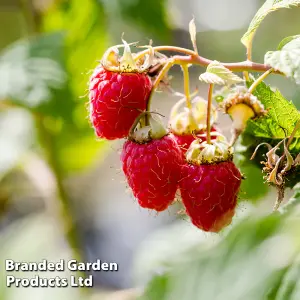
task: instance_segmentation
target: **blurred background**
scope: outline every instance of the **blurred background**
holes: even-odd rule
[[[119,263],[119,272],[94,272],[93,299],[132,299],[132,289],[146,283],[153,273],[159,273],[163,267],[161,260],[184,246],[208,240],[208,236],[193,227],[190,223],[177,213],[179,207],[175,205],[167,211],[159,214],[140,209],[127,187],[120,168],[119,155],[123,142],[106,142],[96,138],[87,118],[87,83],[91,72],[107,48],[120,43],[122,32],[127,41],[148,44],[152,38],[155,46],[165,44],[192,48],[187,29],[192,16],[196,18],[198,47],[201,55],[211,59],[230,62],[245,60],[245,50],[240,40],[254,14],[264,1],[256,0],[150,0],[0,0],[0,232],[0,299],[81,299],[79,289],[5,288],[4,260],[9,258],[18,261],[31,261],[69,259],[75,254],[83,261],[99,260]],[[300,21],[298,8],[293,10],[284,10],[276,12],[267,18],[259,30],[254,43],[254,61],[261,62],[266,51],[275,49],[283,37],[299,34]],[[245,214],[258,206],[269,210],[272,203],[261,199],[274,199],[263,183],[260,168],[244,163],[239,166],[251,180],[243,183],[237,216]],[[268,82],[279,86],[283,94],[300,108],[300,90],[290,81],[274,76]],[[167,117],[171,106],[179,98],[167,93],[160,93],[155,96],[153,107]],[[196,81],[202,69],[194,66],[191,70],[192,76],[192,89],[198,87],[201,95],[205,97],[207,88]],[[181,70],[175,67],[170,73],[174,76],[171,86],[179,92],[183,91]],[[219,126],[227,135],[230,130],[230,122],[226,116],[220,116]],[[44,272],[42,276],[54,276]],[[15,276],[25,276],[20,273]]]

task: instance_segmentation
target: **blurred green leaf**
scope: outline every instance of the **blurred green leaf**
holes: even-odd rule
[[[268,14],[279,9],[284,8],[291,8],[292,6],[296,6],[300,5],[300,1],[298,0],[266,0],[262,7],[258,10],[256,14],[252,20],[247,31],[243,36],[241,40],[242,43],[248,48],[251,44],[254,36],[257,30],[261,23]]]
[[[283,39],[279,44],[277,48],[277,50],[282,50],[283,47],[287,44],[295,39],[296,39],[300,38],[300,35],[293,35],[295,36],[290,36]]]
[[[295,209],[296,207],[300,207],[300,187],[299,185],[294,187],[295,193],[292,198],[290,198],[286,204],[279,209],[279,211],[283,214],[292,213]]]
[[[279,46],[280,50],[276,51],[270,51],[266,53],[264,58],[265,64],[269,65],[275,69],[280,71],[288,77],[293,78],[297,84],[300,84],[300,63],[299,59],[300,53],[300,37],[298,36],[288,38],[282,41]],[[291,39],[290,41],[286,40]]]
[[[242,200],[250,200],[255,201],[262,200],[263,198],[267,193],[269,189],[267,185],[267,184],[264,183],[262,171],[259,167],[255,165],[251,162],[245,163],[246,162],[243,163],[238,165],[242,173],[245,177],[245,180],[243,180],[241,186],[240,190],[239,197]]]
[[[68,69],[71,75],[71,87],[82,107],[83,100],[78,97],[85,96],[87,91],[90,72],[101,58],[108,45],[107,19],[102,4],[95,0],[86,0],[83,5],[81,0],[66,1],[59,1],[51,6],[44,16],[43,21],[43,26],[46,31],[53,31],[62,30],[66,31],[66,40],[65,40]]]
[[[52,96],[52,91],[63,88],[66,82],[67,76],[62,64],[63,35],[58,33],[42,36],[37,36],[33,38],[19,41],[9,46],[1,53],[0,60],[0,99],[11,99],[24,105],[31,108],[35,108],[44,102],[49,102]]]
[[[96,66],[97,62],[101,57],[107,46],[108,38],[106,23],[106,18],[103,7],[97,0],[86,0],[83,6],[81,0],[74,0],[69,2],[63,1],[55,2],[45,13],[43,17],[43,29],[50,32],[59,30],[66,32],[64,43],[64,56],[65,56],[69,81],[65,91],[59,91],[56,98],[57,102],[52,102],[58,112],[60,109],[60,103],[64,103],[69,98],[72,103],[67,109],[68,118],[59,118],[51,116],[44,119],[40,125],[48,137],[44,142],[48,144],[48,149],[52,154],[52,159],[62,173],[66,173],[79,171],[91,165],[99,155],[99,151],[103,149],[107,149],[105,141],[97,142],[94,132],[87,118],[88,114],[86,102],[88,101],[87,92],[89,76],[90,70]],[[45,135],[41,132],[40,136]]]
[[[291,266],[285,274],[281,281],[279,288],[276,294],[275,300],[279,300],[294,299],[294,300],[299,299],[295,297],[297,292],[295,290],[298,284],[299,286],[300,284],[300,279],[299,281],[300,275],[300,256],[298,256],[294,263]],[[298,294],[299,292],[300,285],[298,288]]]
[[[159,275],[154,277],[149,284],[146,289],[145,294],[138,298],[140,300],[149,300],[166,299],[167,294],[167,290],[168,278],[167,274],[162,274],[164,275]]]
[[[35,136],[34,127],[33,121],[29,113],[21,109],[11,109],[7,111],[0,111],[0,168],[0,178],[8,171],[16,166],[20,161],[23,154],[31,147],[34,142]]]
[[[147,32],[148,32],[152,35],[154,35],[163,40],[168,40],[170,33],[170,27],[167,20],[166,7],[166,0],[155,0],[147,1],[147,4],[145,6],[145,1],[141,0],[127,0],[129,1],[117,0],[117,6],[119,9],[123,18],[129,20],[134,24],[142,28]]]
[[[150,300],[154,293],[161,295],[161,300],[199,300],[203,299],[258,300],[273,299],[270,295],[279,295],[281,290],[288,290],[281,285],[274,290],[274,287],[280,283],[280,279],[288,275],[297,262],[296,258],[300,249],[300,241],[298,232],[299,220],[278,214],[261,217],[252,216],[237,224],[222,241],[206,251],[197,248],[182,254],[182,259],[177,261],[169,271],[164,276],[160,275],[155,277],[146,288],[143,300]],[[294,286],[293,280],[289,280],[289,287]],[[295,299],[297,298],[285,298],[285,300]],[[299,284],[299,276],[296,283]]]

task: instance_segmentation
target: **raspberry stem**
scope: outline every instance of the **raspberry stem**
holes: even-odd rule
[[[185,65],[181,65],[183,71],[184,79],[184,88],[186,99],[186,104],[187,108],[191,109],[190,91],[189,84],[189,74],[188,65],[184,64]]]
[[[172,57],[180,64],[193,64],[202,66],[207,67],[213,61],[196,54],[193,50],[191,50],[179,47],[171,46],[157,46],[152,49],[157,52],[162,51],[167,51],[180,53],[186,55],[184,56],[177,55]],[[250,61],[251,60],[246,60],[246,61],[230,63],[220,62],[223,66],[234,72],[252,71],[259,72],[264,72],[270,70],[271,68],[270,66]],[[136,55],[135,60],[136,61],[140,59],[145,55],[149,53],[150,49],[148,49],[141,52]],[[284,75],[279,71],[273,71],[274,74],[279,74]]]
[[[265,80],[266,77],[271,74],[274,70],[273,68],[272,68],[268,70],[264,73],[258,78],[253,82],[248,91],[251,95],[252,94],[258,85],[264,80]]]
[[[208,144],[211,144],[211,137],[210,133],[211,129],[211,120],[210,122],[211,116],[212,99],[214,84],[210,84],[209,86],[208,93],[208,98],[207,111],[206,126],[207,124],[206,139]]]
[[[151,103],[152,98],[161,81],[162,81],[164,77],[172,66],[175,64],[175,60],[172,58],[166,62],[164,66],[161,70],[154,82],[152,88],[151,93],[148,100],[147,107],[146,111],[150,111]],[[147,113],[145,117],[146,119],[146,125],[149,125],[148,119],[148,115]]]

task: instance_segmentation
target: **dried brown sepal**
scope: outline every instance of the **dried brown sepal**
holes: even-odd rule
[[[278,143],[275,147],[273,147],[267,143],[263,143],[257,146],[251,158],[252,160],[256,154],[259,147],[263,145],[267,146],[269,151],[266,154],[266,161],[262,161],[261,164],[264,165],[263,169],[263,173],[265,174],[264,178],[268,184],[273,185],[277,188],[277,199],[273,209],[275,211],[278,209],[284,197],[285,183],[286,177],[289,173],[293,171],[300,162],[300,154],[297,155],[295,159],[292,156],[289,151],[286,142],[286,138]],[[276,153],[280,148],[281,144],[284,144],[283,150],[284,150],[281,156],[277,155]]]

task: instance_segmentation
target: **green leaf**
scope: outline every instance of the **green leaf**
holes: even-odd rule
[[[299,226],[299,219],[290,219],[279,214],[274,214],[266,217],[257,217],[253,215],[236,225],[223,240],[208,248],[203,247],[200,254],[199,247],[185,253],[164,276],[156,276],[156,280],[152,280],[147,287],[143,299],[151,299],[151,293],[157,293],[161,296],[160,300],[180,299],[189,300],[207,299],[254,300],[275,299],[270,298],[270,294],[276,295],[282,289],[280,285],[274,289],[289,272],[294,264],[300,250],[300,241],[297,226]],[[290,276],[296,279],[299,285],[299,277]]]
[[[293,298],[297,284],[299,285],[300,284],[299,280],[300,276],[300,256],[297,257],[295,261],[290,267],[283,278],[282,279],[281,283],[277,292],[275,300],[276,300],[298,299],[294,297]]]
[[[145,292],[142,296],[137,299],[139,300],[151,300],[164,299],[167,295],[168,276],[169,275],[165,274],[163,275],[159,275],[154,277],[148,285]]]
[[[226,85],[231,85],[237,83],[243,82],[243,79],[239,77],[228,69],[222,65],[217,61],[212,61],[208,66],[206,72],[202,74],[199,76],[199,80],[209,84]]]
[[[241,41],[248,49],[252,43],[253,38],[257,30],[261,23],[268,14],[279,9],[284,8],[291,8],[292,6],[296,6],[300,5],[300,0],[267,0],[260,9],[259,9],[254,17],[251,22],[247,31],[243,36],[241,40]]]
[[[282,95],[278,90],[274,91],[268,86],[262,82],[257,87],[253,94],[259,99],[264,106],[267,111],[268,111],[267,115],[260,118],[256,120],[250,120],[247,125],[246,132],[257,137],[269,138],[276,139],[282,139],[289,136],[293,131],[297,121],[300,119],[300,112],[296,108],[293,103],[285,99]],[[299,129],[294,137],[300,137],[300,131]]]
[[[298,36],[293,38],[289,41],[287,40],[283,40],[278,47],[282,50],[274,51],[270,51],[265,54],[265,64],[269,65],[275,69],[280,71],[286,75],[287,77],[291,77],[295,80],[297,84],[300,84],[300,58],[299,60],[300,54],[300,37]]]

